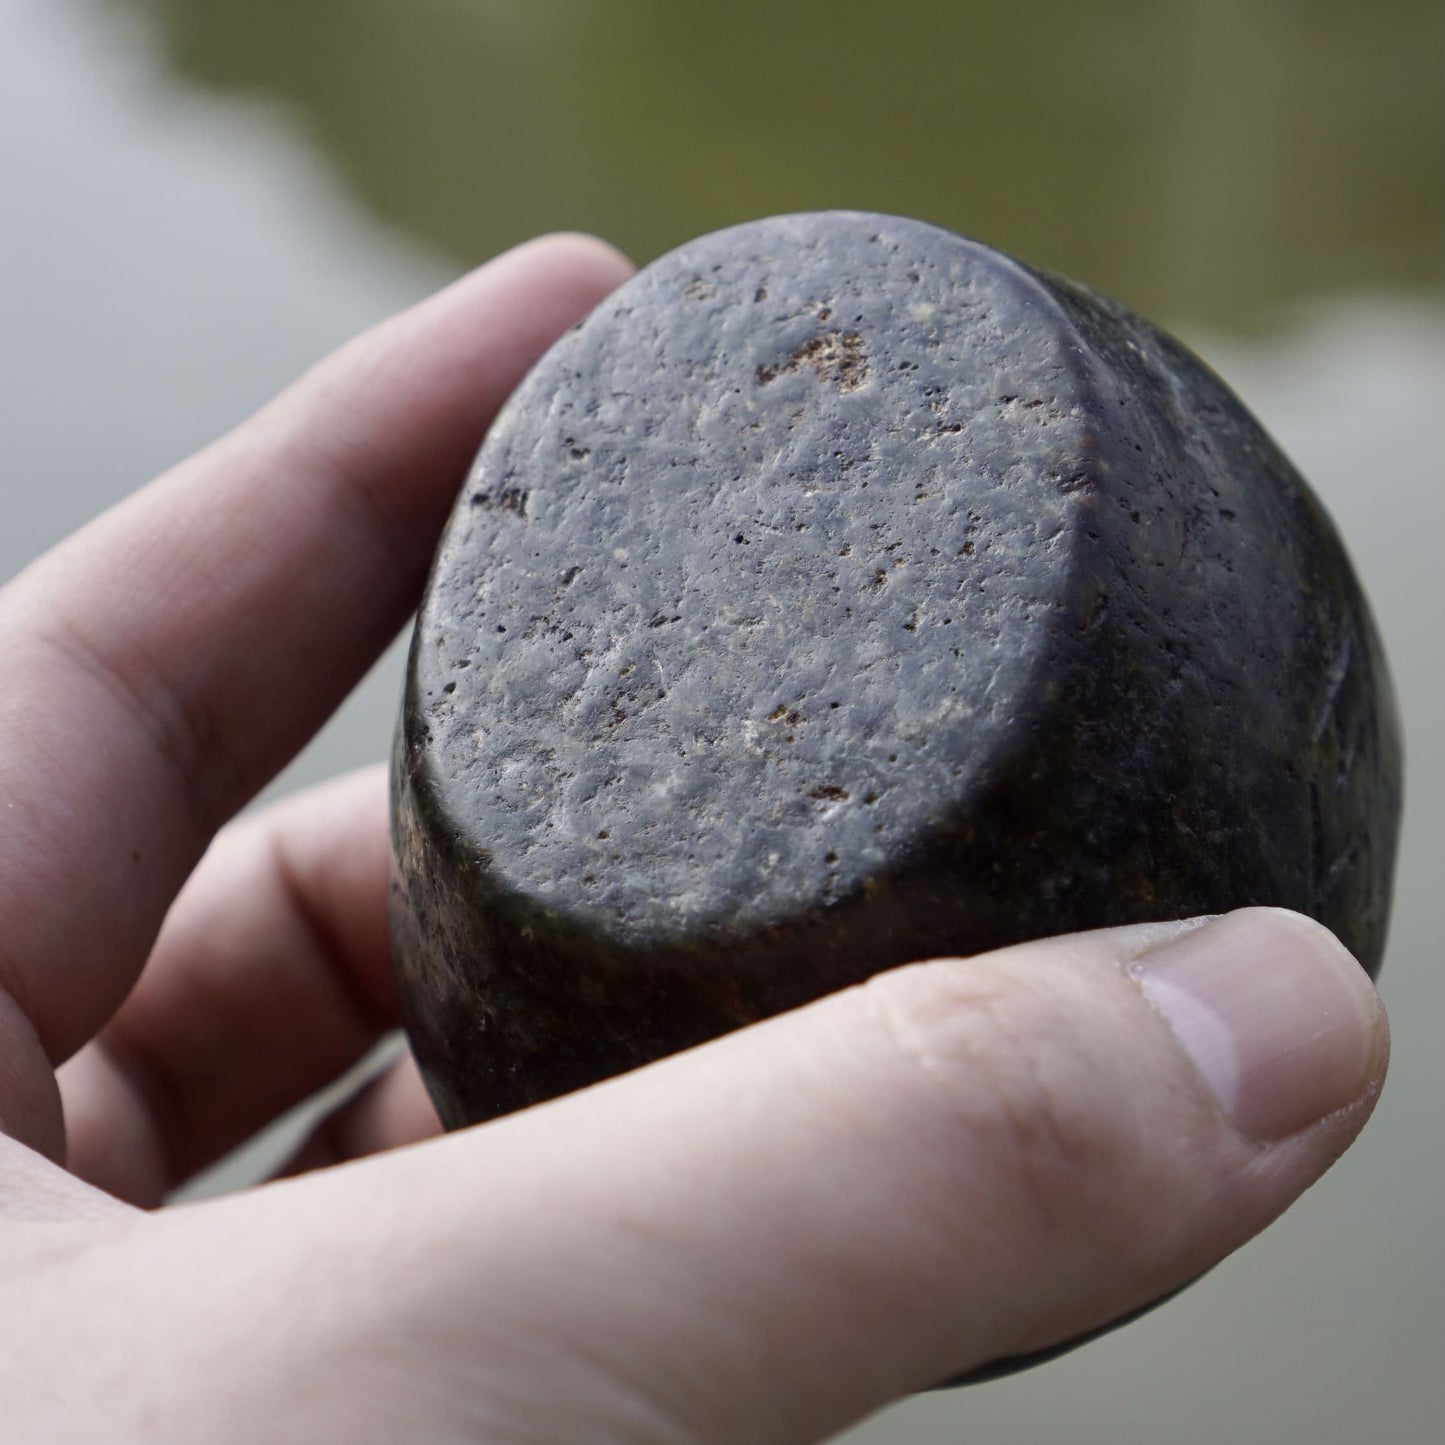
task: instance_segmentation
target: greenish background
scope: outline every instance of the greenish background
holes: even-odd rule
[[[176,70],[209,86],[264,92],[292,104],[352,188],[374,211],[467,263],[545,228],[594,228],[643,261],[693,236],[755,215],[840,206],[918,215],[1079,278],[1152,315],[1247,324],[1293,298],[1363,282],[1422,283],[1439,277],[1444,153],[1438,110],[1440,6],[1432,0],[1186,0],[985,4],[864,0],[333,0],[151,0]]]
[[[1282,1222],[1150,1318],[1039,1371],[984,1386],[905,1402],[856,1428],[848,1445],[1233,1445],[1419,1445],[1438,1438],[1445,1413],[1445,981],[1441,877],[1445,872],[1445,670],[1441,666],[1445,343],[1439,4],[1280,0],[1020,5],[633,0],[0,0],[0,456],[4,457],[0,576],[234,422],[328,348],[501,247],[546,227],[593,228],[644,259],[698,232],[769,212],[838,204],[924,215],[1078,277],[1182,331],[1274,430],[1336,516],[1374,603],[1399,686],[1410,747],[1407,817],[1383,992],[1393,1018],[1395,1054],[1383,1103],[1357,1146]],[[383,755],[397,705],[401,649],[394,647],[271,795]],[[201,1182],[202,1191],[234,1186],[285,1147],[285,1132]]]

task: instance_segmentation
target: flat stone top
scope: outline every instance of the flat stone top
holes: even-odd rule
[[[1090,373],[1075,334],[1038,278],[998,253],[921,223],[852,212],[759,221],[706,237],[659,259],[607,300],[542,359],[493,425],[452,516],[420,617],[409,685],[410,729],[424,729],[430,754],[418,781],[482,884],[626,946],[739,936],[851,895],[965,814],[969,801],[1030,738],[1030,721],[1052,707],[1052,639],[1081,625],[1070,572],[1092,463]]]

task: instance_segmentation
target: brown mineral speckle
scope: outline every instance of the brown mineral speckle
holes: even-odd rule
[[[1326,922],[1373,971],[1384,946],[1399,805],[1400,757],[1390,684],[1370,615],[1328,520],[1290,464],[1221,382],[1168,337],[1111,302],[934,227],[894,218],[834,213],[762,221],[695,241],[648,267],[559,342],[516,392],[479,454],[446,532],[418,621],[395,757],[393,939],[409,1033],[443,1120],[461,1126],[573,1089],[916,958],[976,951],[1039,935],[1265,903],[1297,908]]]

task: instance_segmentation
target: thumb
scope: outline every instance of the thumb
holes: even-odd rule
[[[1253,908],[1212,921],[1115,929],[894,970],[862,986],[568,1098],[468,1132],[265,1191],[248,1207],[280,1211],[325,1300],[311,1311],[291,1288],[295,1317],[346,1322],[329,1344],[343,1359],[386,1360],[424,1339],[424,1360],[396,1359],[387,1376],[427,1386],[424,1413],[488,1421],[491,1438],[778,1445],[818,1441],[901,1395],[1078,1339],[1180,1287],[1261,1230],[1327,1168],[1363,1126],[1383,1077],[1388,1048],[1384,1014],[1365,974],[1326,930],[1294,913]],[[280,1345],[315,1352],[315,1336]]]

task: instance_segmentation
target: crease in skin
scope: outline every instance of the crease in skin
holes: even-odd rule
[[[298,1387],[298,1394],[305,1394],[313,1383],[322,1401],[318,1407],[314,1396],[307,1399],[307,1405],[319,1410],[329,1408],[361,1423],[360,1427],[375,1432],[378,1418],[385,1419],[388,1408],[395,1409],[395,1401],[376,1400],[377,1395],[385,1395],[385,1387],[378,1391],[377,1370],[384,1376],[388,1365],[400,1375],[399,1366],[416,1365],[415,1377],[396,1380],[399,1393],[412,1392],[411,1398],[420,1400],[434,1412],[432,1418],[476,1419],[467,1413],[466,1389],[477,1390],[477,1379],[486,1379],[486,1371],[466,1349],[481,1334],[485,1339],[487,1328],[478,1329],[479,1322],[490,1327],[490,1333],[504,1344],[508,1324],[515,1326],[518,1315],[526,1317],[529,1301],[506,1297],[507,1290],[487,1289],[488,1279],[495,1286],[498,1264],[504,1281],[507,1277],[506,1258],[513,1242],[505,1236],[478,1241],[475,1237],[487,1219],[489,1194],[493,1199],[506,1188],[509,1161],[506,1147],[486,1153],[482,1135],[467,1139],[455,1135],[449,1143],[450,1152],[432,1153],[430,1166],[422,1162],[425,1157],[420,1150],[412,1152],[409,1158],[393,1156],[392,1161],[332,1172],[323,1187],[324,1197],[312,1193],[313,1201],[319,1197],[324,1207],[308,1212],[304,1207],[289,1207],[302,1201],[304,1185],[290,1186],[298,1192],[294,1195],[285,1194],[281,1186],[258,1191],[238,1201],[169,1212],[155,1219],[138,1214],[59,1170],[24,1146],[7,1139],[0,1139],[0,1213],[12,1203],[17,1216],[38,1223],[43,1220],[70,1218],[87,1222],[86,1238],[96,1247],[129,1238],[133,1247],[119,1251],[119,1263],[102,1262],[95,1271],[70,1270],[62,1282],[71,1291],[69,1296],[56,1289],[40,1316],[50,1325],[52,1343],[57,1342],[61,1357],[47,1362],[67,1383],[76,1379],[94,1381],[101,1372],[120,1373],[128,1363],[135,1368],[138,1382],[123,1409],[133,1416],[149,1407],[156,1412],[156,1419],[173,1420],[192,1410],[203,1410],[196,1418],[207,1424],[203,1408],[207,1404],[200,1392],[212,1386],[208,1374],[185,1370],[186,1362],[210,1362],[218,1368],[218,1384],[232,1393],[251,1384],[269,1385],[262,1422],[274,1410],[282,1433],[286,1433],[285,1397],[288,1389]],[[553,1131],[553,1144],[561,1163],[553,1181],[568,1187],[546,1191],[541,1195],[514,1196],[519,1218],[532,1218],[540,1251],[532,1262],[540,1266],[528,1287],[534,1290],[529,1306],[545,1320],[548,1309],[555,1311],[558,1294],[565,1298],[566,1289],[556,1290],[558,1283],[566,1284],[565,1273],[552,1279],[548,1289],[547,1269],[549,1261],[554,1269],[558,1256],[557,1241],[571,1233],[574,1259],[585,1266],[599,1240],[606,1241],[605,1219],[600,1219],[594,1202],[588,1205],[587,1168],[577,1168],[577,1156],[604,1144],[595,1157],[610,1156],[624,1165],[639,1158],[632,1150],[640,1150],[645,1161],[648,1149],[655,1150],[661,1161],[659,1177],[679,1169],[691,1174],[693,1166],[686,1152],[688,1145],[700,1146],[698,1158],[702,1158],[713,1141],[708,1138],[706,1129],[698,1130],[694,1119],[691,1128],[669,1138],[662,1129],[654,1133],[657,1118],[669,1119],[665,1110],[650,1113],[659,1104],[665,1104],[670,1079],[686,1076],[661,1074],[652,1083],[661,1085],[654,1093],[640,1092],[635,1082],[631,1094],[596,1095],[604,1100],[600,1113],[563,1116],[569,1120],[581,1117],[582,1129],[571,1123]],[[436,1239],[407,1238],[407,1229],[416,1221],[417,1188],[431,1184],[438,1196],[451,1192],[451,1202],[445,1206],[457,1230],[450,1243],[476,1249],[471,1255],[462,1250],[450,1257],[434,1252],[430,1264],[432,1286],[446,1280],[445,1290],[452,1291],[453,1300],[460,1302],[459,1318],[448,1322],[442,1319],[434,1297],[420,1287],[408,1302],[414,1312],[408,1321],[406,1310],[396,1308],[396,1297],[417,1281],[407,1279],[408,1266],[426,1260],[428,1247],[436,1248]],[[10,1068],[21,1068],[27,1062],[26,1047],[43,1056],[38,1033],[12,1000],[0,993],[0,1098],[24,1102],[23,1095],[5,1093]],[[767,1178],[724,1180],[715,1175],[714,1187],[721,1182],[721,1191],[707,1198],[708,1191],[700,1191],[693,1197],[700,1198],[703,1207],[694,1213],[714,1225],[727,1222],[728,1205],[741,1210],[739,1222],[745,1239],[747,1225],[758,1223],[756,1214],[750,1219],[747,1211],[750,1195],[755,1211],[759,1190],[765,1195],[770,1187]],[[532,1400],[520,1398],[516,1440],[554,1438],[558,1428],[554,1417],[550,1432],[544,1416],[548,1408],[556,1408],[546,1392],[556,1379],[547,1377],[545,1367],[535,1372],[543,1382]],[[1041,1350],[983,1365],[964,1378],[977,1380],[991,1377],[1055,1355],[1096,1336],[1152,1307],[1147,1305],[1074,1339]],[[710,1242],[716,1252],[710,1260],[706,1258],[710,1245],[708,1239],[686,1238],[686,1214],[679,1221],[684,1227],[681,1243],[705,1265],[709,1265],[733,1280],[734,1287],[747,1275],[737,1267],[736,1239],[730,1235]],[[47,1364],[46,1337],[29,1333],[28,1312],[20,1310],[14,1313],[24,1334],[19,1341],[15,1360],[24,1362],[17,1371],[13,1360],[5,1372],[9,1380],[23,1379],[33,1364]],[[908,1210],[928,1205],[927,1192],[919,1175],[912,1182],[918,1193],[910,1190],[907,1170],[903,1170],[901,1179],[886,1178],[882,1184],[893,1190],[901,1183],[896,1199],[890,1195],[893,1221],[910,1226]],[[773,1397],[744,1402],[744,1408],[755,1412],[754,1418],[772,1418],[769,1412],[783,1410],[793,1401],[789,1391],[796,1391],[802,1399],[807,1381],[775,1377],[769,1378]],[[67,1253],[78,1254],[82,1233],[78,1230],[73,1233],[53,1232],[49,1243],[26,1254],[29,1265],[36,1269],[63,1262]],[[520,1174],[524,1174],[532,1139],[539,1137],[539,1118],[518,1116],[508,1138],[517,1141],[510,1165]],[[634,1350],[625,1362],[636,1367],[641,1379],[635,1385],[627,1370],[621,1372],[633,1406],[644,1409],[657,1395],[657,1387],[647,1391],[648,1360]],[[765,1119],[769,1106],[789,1105],[786,1089],[776,1102],[768,1098],[771,1090],[777,1084],[776,1073],[771,1086],[765,1069],[760,1078],[747,1081],[757,1092],[758,1118]],[[701,1102],[707,1106],[702,1115],[703,1119],[710,1111],[716,1121],[738,1103],[738,1089],[731,1087],[718,1090],[710,1100],[704,1092]],[[450,1357],[450,1376],[445,1366],[426,1372],[427,1359],[417,1356],[418,1341],[424,1346],[432,1330],[436,1331],[432,1341],[446,1347]],[[665,1415],[651,1422],[657,1438],[669,1441],[701,1440],[706,1424],[690,1436]],[[7,1030],[12,1008],[29,1030],[29,1044],[22,1038],[22,1047],[13,1049],[9,1046]],[[39,1070],[24,1074],[23,1085],[54,1089],[53,1081],[42,1059]],[[849,1193],[839,1198],[835,1191],[831,1203],[844,1223],[857,1205]],[[178,1392],[180,1400],[168,1402],[164,1393],[168,1386],[183,1384],[166,1376],[177,1369],[191,1377]],[[276,1323],[276,1305],[278,1297],[284,1301],[280,1341],[268,1338],[270,1331],[259,1327],[267,1322]],[[70,1296],[85,1299],[88,1307],[83,1317],[70,1321],[67,1333],[66,1310],[74,1308]],[[825,1173],[820,1177],[797,1179],[797,1183],[812,1189],[827,1189],[834,1181]],[[653,1439],[645,1433],[646,1416],[634,1435],[616,1427],[616,1439],[627,1439],[630,1445],[641,1439]],[[626,1345],[625,1338],[614,1340],[589,1336],[588,1341],[605,1354],[608,1349]],[[684,1357],[685,1363],[699,1374],[706,1369],[705,1349]],[[300,917],[297,922],[324,954],[327,940],[314,938],[311,926],[317,920]],[[763,1273],[769,1264],[786,1269],[788,1262],[785,1249],[781,1260],[752,1260],[752,1268]],[[389,1191],[368,1188],[368,1183],[384,1173],[397,1186]],[[788,1174],[798,1161],[779,1156],[781,1184],[788,1185]],[[324,903],[308,894],[301,901],[308,902],[324,923],[327,911]],[[25,1281],[31,1301],[46,1291],[47,1281],[37,1276],[36,1288],[30,1289],[31,1279]],[[1026,1112],[1008,1124],[1016,1132],[1026,1132],[1031,1124]],[[869,1098],[869,1107],[885,1106],[877,1112],[886,1113],[890,1102],[885,1079],[885,1091],[880,1099]],[[69,1406],[62,1400],[55,1408],[83,1412],[92,1407],[83,1399]],[[91,1221],[111,1216],[117,1221],[113,1228],[90,1229]],[[1029,1276],[1025,1261],[1013,1281],[1027,1291]],[[180,1306],[173,1315],[162,1318],[155,1313],[157,1303]],[[329,1321],[333,1333],[328,1337],[323,1334],[318,1342],[310,1330],[319,1322],[324,1329]],[[283,895],[298,884],[296,873],[279,881]],[[755,1297],[750,1301],[756,1309],[760,1336],[766,1321]],[[52,964],[49,978],[68,978],[62,966]],[[573,1435],[586,1435],[590,1424],[574,1422]],[[1110,968],[1118,969],[1120,956],[1116,953],[1104,960]],[[1079,1299],[1063,1300],[1066,1307],[1074,1309],[1078,1319]],[[767,1377],[767,1360],[758,1361],[758,1376]],[[287,1298],[287,1292],[297,1284],[297,1275],[302,1276],[302,1288]],[[153,1339],[146,1328],[148,1311],[156,1331]],[[1027,1218],[1016,1220],[1025,1236],[1030,1226]],[[644,1212],[649,1205],[643,1195],[633,1195]],[[98,1359],[89,1357],[88,1345],[99,1345]],[[638,1226],[646,1244],[647,1220],[643,1218]],[[825,1168],[830,1163],[824,1150],[816,1161]],[[1101,1052],[1122,1041],[1105,1040],[1100,1045]],[[511,1279],[527,1281],[527,1272],[513,1272]],[[202,1281],[216,1292],[214,1296],[196,1287]],[[229,1361],[226,1345],[236,1346],[234,1362]],[[212,1413],[225,1408],[225,1401],[210,1404]],[[339,1331],[335,1315],[338,1310],[351,1317],[341,1320]],[[812,1240],[812,1236],[804,1236],[801,1247],[804,1253]],[[1131,931],[1130,940],[1137,934],[1147,940],[1147,930]],[[520,1395],[523,1388],[507,1381],[502,1389],[515,1388]],[[213,1425],[225,1418],[213,1413],[208,1422]],[[226,1426],[226,1431],[238,1430],[234,1417]],[[655,1275],[651,1284],[644,1277],[642,1288],[656,1287]],[[324,1367],[328,1364],[342,1366],[333,1374]],[[208,1432],[202,1428],[192,1438],[206,1438]],[[468,1157],[481,1168],[461,1165]],[[564,1311],[558,1322],[565,1331],[567,1323]],[[527,1419],[528,1404],[535,1410],[535,1418]],[[137,1342],[148,1346],[143,1352],[134,1350]],[[1180,926],[1160,925],[1165,929],[1181,931]],[[605,1101],[620,1098],[624,1101],[620,1106]],[[8,1428],[0,1417],[0,1436]],[[156,1234],[155,1229],[169,1227],[169,1233]],[[0,1235],[0,1250],[10,1244]],[[265,1286],[280,1286],[280,1296]],[[850,1143],[846,1132],[839,1142],[844,1145]],[[618,1384],[615,1370],[610,1377],[615,1388]],[[836,1390],[839,1383],[835,1376],[829,1387]],[[728,1195],[735,1182],[737,1191],[730,1200]],[[559,1213],[548,1218],[548,1209],[558,1209]],[[415,1330],[415,1335],[409,1335],[406,1328],[409,1323]],[[95,1294],[92,1301],[82,1292],[89,1290]],[[293,897],[288,903],[301,914]],[[343,978],[342,987],[357,982]],[[339,830],[343,843],[347,842],[344,829]],[[330,941],[335,944],[335,929],[333,925]],[[10,1238],[18,1239],[20,1231],[14,1231]],[[1107,952],[1114,944],[1100,945]],[[18,1297],[24,1297],[27,1291],[17,1290]],[[209,1437],[221,1439],[225,1431]],[[940,1068],[935,1054],[933,1068]],[[802,1345],[810,1346],[812,1342],[805,1338]],[[926,1047],[921,1051],[926,1057],[930,1052]],[[956,1205],[956,1196],[946,1202]],[[809,1220],[796,1221],[805,1227]],[[1088,962],[1082,950],[1078,956]],[[1091,1287],[1081,1280],[1082,1289]],[[255,1422],[241,1428],[252,1429]],[[1200,1229],[1207,1236],[1207,1225]],[[287,1348],[276,1348],[281,1341]],[[670,1122],[678,1122],[674,1113]],[[225,1307],[217,1308],[217,1299]],[[270,1067],[263,1059],[262,1068]],[[108,1285],[108,1292],[98,1287]],[[734,1057],[748,1058],[746,1053]],[[1087,1293],[1082,1303],[1087,1306]]]
[[[60,1071],[61,1084],[72,1127],[71,1166],[84,1177],[139,1205],[157,1206],[165,1193],[345,1071],[395,1024],[384,926],[385,870],[384,771],[374,766],[286,799],[223,830],[173,907],[137,989],[102,1032]],[[250,1090],[225,1061],[257,1056],[269,1049],[272,1065]],[[156,1156],[161,1149],[169,1161],[163,1170]],[[338,852],[335,837],[351,840]]]
[[[221,743],[221,731],[200,703],[192,699],[137,637],[127,636],[119,660],[110,656],[79,622],[58,605],[31,637],[77,673],[93,682],[116,706],[137,735],[146,738],[165,776],[173,780],[174,799],[190,813],[194,837],[207,838],[216,825],[214,797],[236,791],[241,783]]]
[[[134,1124],[127,1140],[129,1157],[123,1161],[127,1182],[126,1197],[133,1203],[151,1207],[161,1204],[166,1190],[183,1173],[175,1144],[185,1110],[184,1091],[162,1061],[141,1045],[126,1042],[122,1033],[112,1025],[86,1047],[95,1051],[94,1065],[110,1077],[110,1088],[127,1095]]]
[[[4,1132],[0,1132],[0,1219],[8,1224],[77,1225],[123,1216],[136,1217],[135,1208],[83,1182]],[[0,1258],[8,1246],[14,1246],[15,1258],[30,1270],[51,1262],[59,1254],[70,1255],[94,1240],[89,1234],[72,1234],[63,1241],[52,1235],[42,1241],[32,1232],[17,1236],[0,1229]]]
[[[495,404],[549,341],[619,279],[616,254],[594,243],[545,241],[514,252],[465,280],[446,300],[424,303],[319,368],[268,413],[299,439],[320,425],[344,432],[346,446],[309,478],[304,449],[257,477],[245,462],[254,418],[216,448],[182,464],[33,563],[6,591],[0,650],[14,699],[2,712],[31,756],[6,759],[6,792],[29,801],[39,755],[72,786],[35,822],[49,851],[37,861],[29,838],[10,838],[27,855],[4,867],[3,890],[60,890],[75,901],[66,916],[25,916],[16,897],[6,974],[57,1061],[77,1049],[118,1007],[149,952],[165,910],[218,822],[270,776],[321,722],[400,622],[456,483],[450,458],[463,459]],[[312,555],[307,499],[321,524],[338,519],[352,539]],[[390,579],[378,577],[388,548],[409,542],[415,552]],[[336,488],[368,492],[372,500],[343,511]],[[331,387],[356,406],[354,423],[326,400]],[[67,958],[64,995],[51,986],[59,956]],[[374,511],[384,492],[395,498],[394,517]],[[177,554],[156,570],[158,552]]]
[[[63,1163],[66,1151],[65,1123],[58,1087],[51,1067],[50,1058],[32,1018],[8,990],[0,986],[0,1141],[14,1141],[13,1147],[31,1148],[55,1164]]]
[[[394,994],[379,1000],[365,987],[360,970],[353,965],[331,910],[330,901],[317,895],[301,878],[298,864],[284,836],[279,830],[271,834],[268,850],[272,873],[287,908],[312,945],[320,976],[329,981],[354,1019],[356,1034],[374,1039],[396,1026]]]

